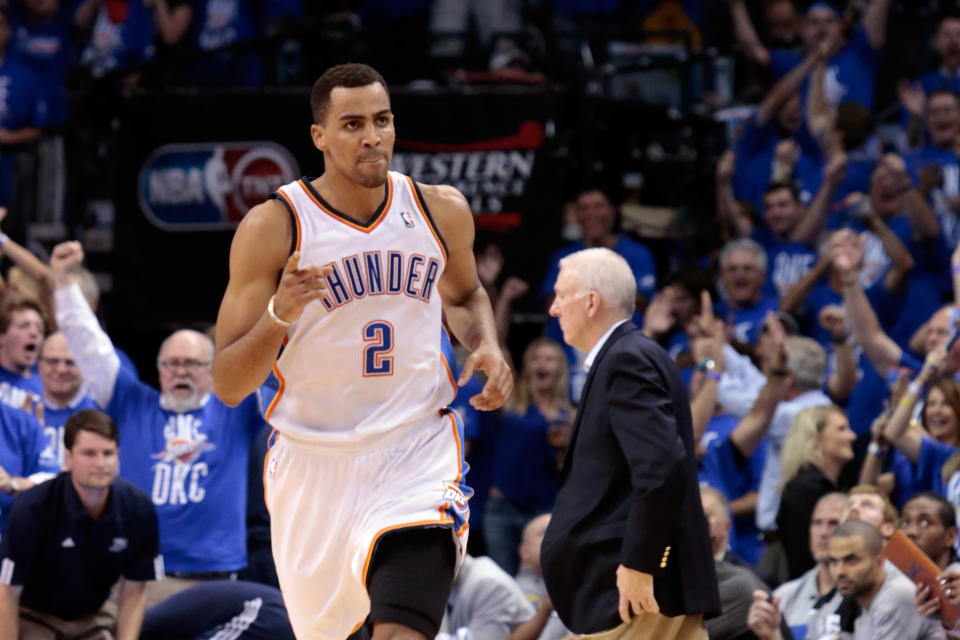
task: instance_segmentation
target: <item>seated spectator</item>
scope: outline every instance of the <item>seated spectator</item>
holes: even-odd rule
[[[752,593],[758,589],[765,590],[766,586],[754,573],[744,567],[733,564],[724,559],[728,544],[728,540],[732,525],[728,503],[721,492],[703,485],[700,489],[704,513],[707,518],[712,547],[715,558],[722,613],[718,616],[705,621],[704,625],[711,640],[728,640],[748,637],[747,614],[752,601]]]
[[[43,384],[42,414],[41,420],[49,450],[59,466],[63,466],[64,458],[63,438],[64,426],[69,417],[80,410],[96,408],[96,404],[83,390],[83,379],[69,350],[66,339],[62,333],[57,332],[48,336],[41,347],[37,367],[38,372]]]
[[[135,640],[139,634],[145,606],[145,581],[162,579],[163,562],[158,553],[157,515],[146,494],[118,476],[118,430],[110,417],[96,410],[85,410],[69,418],[65,429],[66,471],[50,481],[30,489],[19,497],[7,520],[0,543],[0,637],[21,638],[71,637],[113,638],[106,630],[116,625],[117,640]],[[110,589],[122,577],[118,601],[109,600]]]
[[[834,406],[808,408],[798,413],[792,421],[782,447],[781,470],[783,481],[777,520],[777,527],[786,554],[790,579],[796,579],[815,565],[815,560],[810,551],[807,523],[811,520],[815,505],[822,496],[838,491],[841,471],[854,457],[853,444],[857,436],[850,428],[845,414],[841,408]]]
[[[828,555],[830,568],[836,583],[836,590],[844,598],[835,609],[828,606],[821,606],[810,620],[807,630],[807,638],[820,638],[827,634],[841,634],[854,640],[874,640],[878,638],[899,638],[904,640],[941,639],[946,637],[938,622],[918,613],[914,605],[915,588],[912,581],[883,559],[881,552],[886,538],[871,524],[859,519],[849,519],[839,526],[830,537]],[[762,592],[755,592],[754,604],[751,609],[751,629],[763,640],[780,639],[779,612],[774,605],[762,601],[765,596]]]
[[[161,546],[169,577],[148,589],[148,604],[155,603],[202,580],[229,578],[246,565],[246,478],[250,446],[264,425],[256,397],[250,396],[235,407],[228,407],[213,395],[210,368],[214,344],[205,334],[187,330],[176,331],[161,344],[157,360],[160,389],[156,390],[122,368],[109,338],[104,332],[70,274],[83,260],[83,248],[74,241],[55,246],[51,262],[56,288],[56,318],[93,400],[117,421],[127,444],[121,453],[121,468],[125,477],[150,495],[158,515]]]
[[[477,640],[503,640],[523,624],[531,621],[542,629],[550,614],[546,607],[537,608],[529,601],[515,581],[490,558],[482,557],[477,558],[467,555],[453,586],[445,615],[442,621],[438,640],[453,640],[465,636]],[[539,635],[539,631],[531,636]]]
[[[543,514],[531,520],[524,529],[519,551],[520,563],[520,568],[516,576],[517,584],[529,599],[538,609],[550,607],[549,618],[539,637],[539,640],[559,640],[570,635],[570,631],[565,627],[557,614],[548,603],[549,599],[543,579],[540,561],[540,551],[544,534],[549,523],[550,514]]]
[[[728,325],[732,327],[733,341],[748,348],[756,345],[767,311],[775,311],[780,304],[776,296],[765,296],[763,290],[767,269],[767,253],[756,241],[748,239],[739,239],[727,243],[721,251],[719,262],[720,272],[720,281],[723,287],[724,299],[716,305],[715,312]]]
[[[501,413],[494,459],[493,476],[484,516],[484,533],[489,557],[511,574],[517,571],[517,551],[523,528],[531,518],[552,508],[556,496],[561,452],[568,442],[573,420],[573,409],[568,400],[569,384],[565,358],[560,345],[547,338],[538,338],[525,348],[522,369],[510,398]]]
[[[929,72],[920,77],[919,83],[924,94],[928,97],[936,90],[944,88],[960,93],[960,18],[955,14],[946,14],[939,22],[934,39],[933,47],[937,54],[941,64],[940,68]]]
[[[221,580],[207,582],[193,586],[148,609],[144,617],[140,640],[175,640],[209,638],[229,638],[237,640],[294,640],[294,636],[279,589],[254,582]]]
[[[550,513],[544,513],[530,520],[524,528],[518,551],[519,559],[519,568],[515,578],[518,584],[527,596],[534,604],[538,604],[547,594],[540,563],[540,549],[543,537],[550,520]]]
[[[0,532],[4,521],[11,508],[15,496],[58,473],[61,467],[40,423],[28,413],[0,404]]]
[[[834,582],[829,570],[828,561],[828,550],[829,538],[840,523],[844,505],[847,499],[846,494],[836,492],[823,495],[815,505],[809,526],[810,552],[817,564],[800,577],[780,585],[773,593],[773,602],[781,611],[784,620],[796,638],[806,637],[806,626],[821,599],[833,591]],[[833,599],[820,605],[834,608],[838,605],[841,597],[834,595]]]
[[[0,403],[32,413],[43,394],[42,381],[34,370],[45,329],[42,309],[38,303],[28,299],[6,298],[0,305]]]
[[[943,571],[960,570],[960,564],[954,551],[954,546],[957,536],[956,512],[954,506],[940,494],[932,492],[922,492],[913,496],[903,507],[899,528],[936,563]]]

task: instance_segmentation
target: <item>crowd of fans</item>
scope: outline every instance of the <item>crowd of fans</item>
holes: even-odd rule
[[[938,601],[881,558],[882,544],[900,529],[943,571],[946,599],[960,606],[957,518],[960,486],[960,270],[960,13],[937,16],[931,48],[939,65],[898,85],[899,104],[881,123],[875,98],[880,56],[889,32],[892,0],[856,0],[849,5],[766,0],[760,12],[744,0],[725,0],[744,74],[766,85],[764,97],[736,127],[714,173],[717,250],[690,264],[656,260],[643,240],[619,229],[615,195],[594,185],[584,186],[571,206],[575,214],[539,282],[526,282],[505,271],[502,253],[486,248],[478,255],[481,279],[493,298],[500,339],[511,342],[513,305],[523,298],[549,310],[560,258],[583,247],[607,246],[625,257],[637,279],[637,324],[673,356],[689,384],[703,500],[721,586],[723,614],[707,622],[710,638],[940,638],[954,630],[942,627]],[[85,410],[102,410],[117,425],[119,474],[146,494],[153,505],[165,579],[146,584],[144,637],[180,637],[252,621],[250,601],[280,620],[272,638],[285,635],[260,481],[270,431],[262,416],[273,392],[269,384],[234,408],[211,395],[211,336],[189,329],[171,334],[157,351],[159,390],[150,387],[97,321],[98,292],[78,242],[63,243],[45,264],[8,236],[0,236],[0,252],[12,263],[0,311],[0,527],[7,518],[0,551],[39,554],[34,528],[12,529],[29,511],[16,496],[48,482],[76,455],[77,434],[64,438],[68,418]],[[556,639],[569,634],[552,610],[540,573],[539,552],[586,378],[582,353],[564,344],[552,317],[516,358],[516,389],[502,411],[480,414],[466,402],[483,384],[476,377],[463,388],[454,405],[463,414],[472,498],[470,553],[450,599],[443,637]],[[79,62],[95,78],[118,72],[131,87],[149,75],[149,60],[191,49],[211,51],[270,35],[284,16],[304,17],[308,2],[230,0],[22,0],[0,10],[0,146],[40,139],[70,119],[66,72]],[[461,31],[472,20],[482,41],[523,26],[517,3],[445,2],[392,3],[394,15],[432,15],[438,33]],[[31,575],[2,565],[0,583],[24,586],[21,605],[62,618],[113,615],[120,637],[129,626],[129,593],[105,599],[101,578],[86,610],[45,602]],[[226,57],[198,57],[181,81],[262,84],[263,57],[233,46]],[[697,30],[687,2],[669,1],[683,15],[674,28]],[[147,580],[150,565],[119,571],[129,581]],[[50,539],[54,545],[72,549],[77,539]],[[436,39],[437,55],[458,44]],[[217,620],[213,603],[233,602]]]

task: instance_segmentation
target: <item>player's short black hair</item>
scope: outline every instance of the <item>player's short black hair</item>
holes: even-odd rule
[[[332,90],[337,87],[353,88],[366,86],[375,83],[381,84],[386,91],[388,87],[382,75],[370,66],[360,63],[347,63],[328,68],[314,84],[311,93],[311,109],[315,124],[322,124],[327,115]]]
[[[104,412],[92,409],[77,412],[69,417],[64,428],[64,445],[66,450],[72,451],[79,431],[90,431],[119,444],[118,430],[114,421]]]

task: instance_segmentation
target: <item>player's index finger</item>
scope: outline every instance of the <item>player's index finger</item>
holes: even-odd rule
[[[284,271],[289,272],[297,270],[299,262],[300,256],[300,251],[294,251],[289,257],[287,261],[285,266]]]

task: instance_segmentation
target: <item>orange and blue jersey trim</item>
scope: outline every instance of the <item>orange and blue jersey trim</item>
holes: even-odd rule
[[[292,221],[291,230],[293,235],[291,243],[291,254],[295,251],[299,251],[301,248],[302,228],[299,214],[293,202],[284,191],[278,190],[275,194],[276,198],[287,210]]]
[[[431,215],[421,192],[416,182],[408,176],[404,176],[410,185],[413,198],[421,214],[439,247],[445,262],[448,258],[448,252],[447,247]]]
[[[456,410],[447,408],[441,411],[442,415],[450,420],[454,438],[456,443],[456,449],[458,472],[455,482],[456,488],[468,502],[474,493],[473,489],[464,480],[470,468],[465,458],[464,439],[464,425],[462,417]],[[469,506],[459,507],[454,502],[448,502],[441,506],[441,512],[453,521],[455,531],[459,537],[469,528]]]
[[[336,220],[354,229],[368,234],[378,227],[385,218],[385,214],[389,209],[392,202],[393,194],[392,179],[389,175],[385,183],[385,194],[383,200],[371,218],[365,224],[339,211],[325,201],[315,189],[307,178],[301,178],[298,182],[303,190],[319,209]]]

